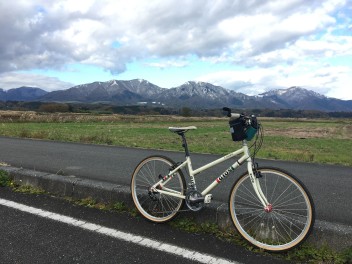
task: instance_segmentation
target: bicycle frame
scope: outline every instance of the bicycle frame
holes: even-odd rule
[[[165,195],[168,195],[184,199],[187,197],[181,193],[165,187],[166,183],[171,180],[176,172],[181,169],[187,167],[190,176],[191,184],[196,185],[195,175],[196,175],[227,160],[241,154],[243,155],[231,166],[226,170],[218,177],[207,187],[201,192],[203,197],[209,193],[213,189],[225,178],[233,171],[243,164],[245,162],[247,162],[247,168],[253,188],[257,196],[265,209],[271,206],[268,202],[266,198],[261,189],[258,179],[253,171],[253,165],[252,160],[249,153],[249,149],[246,141],[244,140],[241,148],[231,153],[209,163],[202,166],[197,169],[193,170],[191,158],[187,150],[186,153],[186,160],[182,163],[173,169],[165,176],[159,181],[150,188],[155,192],[158,192]]]

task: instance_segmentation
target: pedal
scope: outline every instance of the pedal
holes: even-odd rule
[[[204,203],[209,204],[211,202],[212,198],[212,194],[207,194],[204,199]]]

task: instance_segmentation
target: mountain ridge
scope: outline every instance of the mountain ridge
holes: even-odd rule
[[[0,88],[0,101],[29,101],[36,100],[37,98],[42,96],[48,93],[48,92],[43,89],[36,87],[30,87],[22,86],[22,87],[10,89],[6,91]]]
[[[57,102],[108,103],[119,105],[154,104],[178,108],[182,107],[199,108],[216,108],[226,106],[240,108],[254,108],[308,110],[331,111],[343,111],[352,112],[352,100],[342,100],[334,98],[330,98],[307,89],[295,86],[285,89],[270,90],[257,96],[252,96],[231,90],[205,82],[195,81],[189,81],[179,86],[167,89],[158,86],[142,79],[135,79],[131,80],[112,80],[104,82],[95,82],[77,85],[68,89],[49,92],[39,88],[31,87],[27,88],[23,87],[11,89],[7,91],[0,89],[0,100],[4,101],[8,100],[27,101]]]

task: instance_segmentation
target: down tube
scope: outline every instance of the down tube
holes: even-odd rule
[[[207,194],[221,182],[224,178],[228,176],[231,171],[233,171],[240,166],[243,162],[249,158],[247,155],[244,155],[231,166],[213,182],[201,193],[203,197],[204,196]]]

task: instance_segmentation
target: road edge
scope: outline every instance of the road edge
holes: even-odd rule
[[[40,188],[49,193],[65,197],[70,197],[80,199],[90,197],[100,202],[104,202],[109,203],[118,201],[124,202],[126,206],[132,208],[134,207],[129,186],[126,186],[112,183],[80,178],[73,175],[67,176],[60,175],[37,171],[7,166],[2,166],[0,169],[8,172],[11,178],[16,184],[23,185],[27,185]],[[307,241],[317,246],[327,245],[336,250],[340,250],[352,247],[352,227],[342,224],[316,220],[313,230]],[[228,204],[214,201],[205,207],[205,209],[198,212],[182,212],[182,215],[191,217],[200,222],[215,222],[221,228],[225,228],[233,225],[228,210]]]

